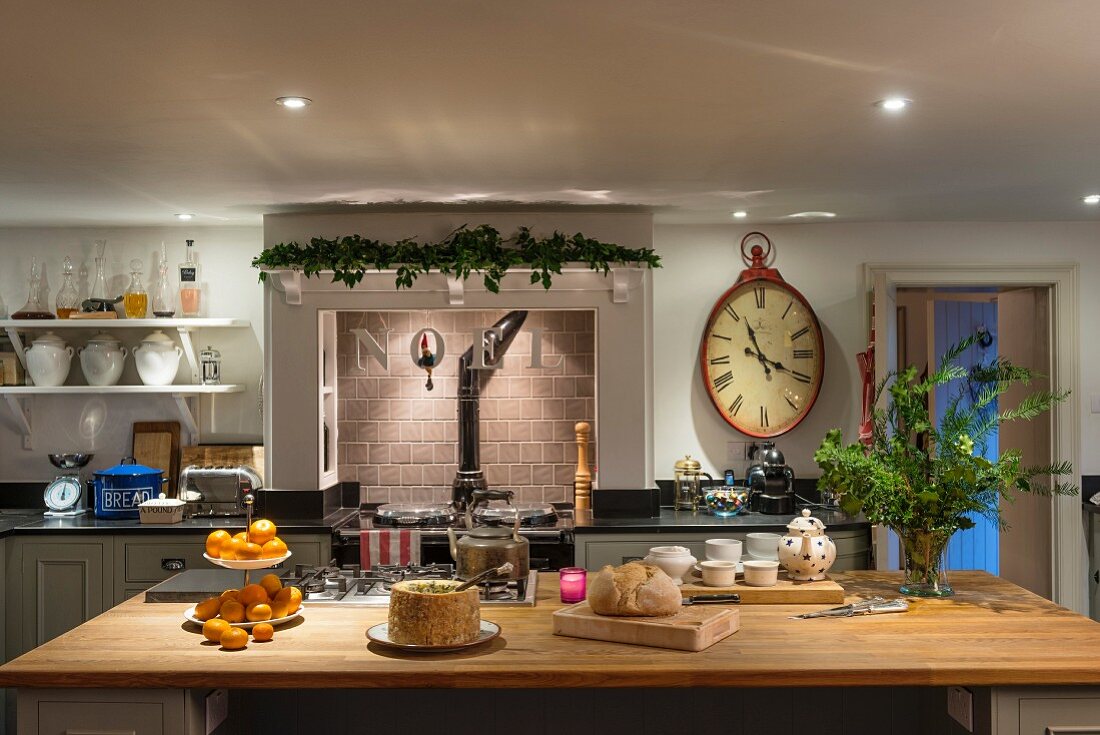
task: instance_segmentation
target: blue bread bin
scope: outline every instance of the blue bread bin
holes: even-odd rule
[[[159,497],[163,483],[163,471],[137,464],[134,458],[128,456],[117,466],[94,473],[94,485],[95,513],[96,518],[122,520],[139,518],[139,504],[147,500]]]

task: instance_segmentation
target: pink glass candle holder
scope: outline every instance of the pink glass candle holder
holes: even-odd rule
[[[560,569],[560,598],[562,603],[576,603],[586,600],[586,579],[587,573],[585,569],[577,567],[568,567]]]

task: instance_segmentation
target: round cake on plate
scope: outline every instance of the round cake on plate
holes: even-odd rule
[[[480,629],[480,610],[478,589],[474,587],[458,592],[454,590],[463,583],[456,580],[410,580],[396,583],[392,586],[388,617],[389,639],[395,643],[406,645],[437,646],[461,645],[476,640]]]

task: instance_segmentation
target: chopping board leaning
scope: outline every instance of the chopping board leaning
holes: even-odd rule
[[[553,612],[553,633],[557,635],[687,651],[701,651],[731,635],[739,629],[740,611],[735,607],[705,605],[686,607],[680,612],[670,617],[618,617],[602,616],[593,612],[586,601]]]

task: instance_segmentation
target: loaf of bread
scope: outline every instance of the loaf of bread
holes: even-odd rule
[[[388,617],[389,639],[396,643],[409,645],[438,646],[456,645],[471,642],[478,637],[480,626],[480,606],[477,586],[457,593],[453,590],[462,582],[451,580],[411,580],[396,583],[392,586]]]
[[[605,566],[595,575],[588,588],[587,599],[592,610],[597,614],[611,616],[637,616],[668,617],[681,611],[682,601],[680,589],[664,571],[653,565],[642,562],[631,562],[618,567]]]

